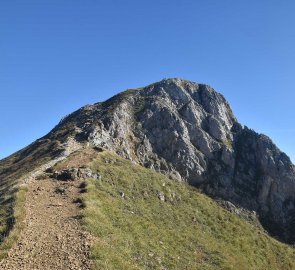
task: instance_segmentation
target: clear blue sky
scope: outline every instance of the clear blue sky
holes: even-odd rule
[[[147,1],[129,0],[1,0],[0,8],[0,159],[23,147],[50,131],[58,122],[60,118],[86,104],[104,100],[127,88],[139,87],[169,77],[180,77],[198,82],[208,83],[227,98],[240,122],[271,137],[278,146],[295,160],[295,127],[294,123],[295,109],[295,1],[253,0],[244,1],[230,0],[177,0],[151,0]]]

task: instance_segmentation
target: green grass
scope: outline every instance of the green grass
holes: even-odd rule
[[[97,239],[91,250],[92,257],[94,264],[92,269],[208,269],[295,269],[295,250],[291,247],[274,240],[257,227],[242,220],[218,206],[213,200],[202,194],[195,189],[184,184],[170,180],[163,175],[139,166],[108,152],[102,152],[91,164],[93,170],[97,170],[102,176],[101,180],[88,180],[87,192],[82,196],[86,206],[83,219],[84,225]],[[161,201],[158,197],[157,192],[165,193],[165,202]],[[120,192],[124,192],[125,198],[121,197]]]
[[[13,212],[9,215],[11,215],[10,219],[13,223],[13,227],[12,231],[11,228],[7,228],[7,224],[5,221],[3,226],[1,226],[0,231],[1,236],[9,231],[9,235],[3,239],[1,244],[0,247],[0,260],[4,258],[18,238],[20,233],[23,228],[24,224],[23,223],[25,216],[25,201],[26,199],[27,187],[22,185],[14,195],[15,197],[13,201]],[[8,212],[4,211],[5,215]],[[7,220],[2,218],[1,220]]]

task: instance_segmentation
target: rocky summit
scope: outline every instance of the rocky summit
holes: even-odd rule
[[[0,177],[4,178],[11,174],[13,168],[26,164],[28,160],[44,160],[43,165],[49,160],[58,159],[66,156],[74,149],[90,146],[109,150],[133,162],[163,173],[178,181],[184,181],[199,188],[207,194],[218,200],[228,201],[238,207],[246,209],[257,215],[261,223],[269,233],[288,243],[295,243],[295,168],[287,155],[280,151],[268,137],[241,125],[235,117],[228,103],[223,96],[207,85],[175,78],[166,79],[142,88],[128,90],[113,97],[107,101],[85,106],[64,118],[49,134],[9,158],[2,161]]]

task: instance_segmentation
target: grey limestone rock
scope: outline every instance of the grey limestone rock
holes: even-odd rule
[[[58,171],[53,172],[52,177],[58,180],[65,181],[74,181],[78,179],[85,179],[90,178],[99,180],[101,179],[101,175],[98,173],[94,172],[89,168],[67,168],[69,169],[65,169]]]
[[[157,195],[159,200],[164,202],[165,200],[165,196],[163,192],[159,191],[158,190]]]
[[[125,158],[134,162],[163,173],[179,181],[185,181],[200,188],[205,192],[213,197],[222,199],[249,210],[256,212],[265,228],[285,241],[295,242],[295,169],[289,158],[276,147],[269,138],[243,126],[238,122],[225,98],[208,85],[200,84],[176,78],[177,79],[166,79],[143,88],[125,91],[104,102],[86,106],[66,117],[45,139],[54,140],[60,134],[74,136],[77,141],[113,151]]]

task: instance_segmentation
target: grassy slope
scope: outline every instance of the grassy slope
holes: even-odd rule
[[[88,180],[88,192],[83,195],[86,206],[84,220],[85,225],[98,239],[92,250],[92,257],[94,261],[94,269],[248,269],[295,269],[295,253],[294,249],[269,237],[262,231],[253,225],[241,220],[232,214],[221,208],[212,200],[195,189],[184,184],[174,182],[162,175],[136,165],[107,152],[102,152],[92,163],[92,168],[100,172],[102,176],[102,180]],[[159,191],[165,194],[166,202],[160,201],[157,195]],[[121,197],[120,192],[125,192],[125,198]]]
[[[13,203],[14,211],[12,215],[13,215],[14,226],[12,231],[10,231],[7,227],[6,222],[0,229],[0,235],[4,235],[9,232],[9,233],[8,237],[5,237],[1,239],[0,252],[0,260],[4,258],[18,238],[20,233],[23,228],[23,222],[26,213],[25,204],[27,189],[25,186],[21,186],[15,194],[15,198]]]

